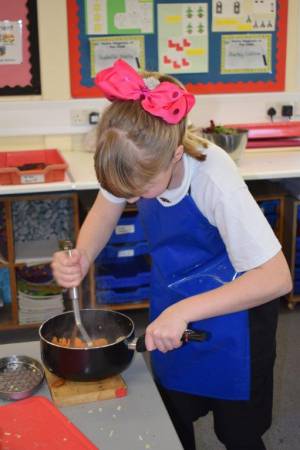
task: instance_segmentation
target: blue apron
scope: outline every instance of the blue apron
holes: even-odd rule
[[[139,213],[149,244],[152,261],[150,320],[154,320],[167,307],[187,297],[216,288],[238,276],[229,259],[223,242],[216,227],[212,226],[199,210],[190,195],[186,195],[182,201],[175,205],[167,207],[162,206],[156,199],[140,199],[138,203]],[[211,335],[210,340],[203,342],[189,342],[174,350],[164,353],[157,350],[150,353],[155,378],[165,388],[208,397],[232,400],[249,400],[250,390],[250,345],[248,311],[243,311],[194,322],[188,325],[191,329],[208,331]]]

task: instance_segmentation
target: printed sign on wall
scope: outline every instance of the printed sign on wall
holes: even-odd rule
[[[275,0],[213,0],[212,13],[212,32],[221,32],[223,31],[232,32],[238,31],[239,32],[275,31],[276,23],[276,13],[277,9]]]
[[[221,69],[221,74],[253,73],[272,73],[271,36],[268,34],[258,34],[252,35],[248,34],[244,35],[226,35],[222,36],[222,46]]]
[[[158,4],[158,56],[159,54],[158,69],[161,72],[170,73],[174,72],[178,73],[193,73],[208,72],[208,14],[207,4],[199,3],[181,3],[177,4]]]

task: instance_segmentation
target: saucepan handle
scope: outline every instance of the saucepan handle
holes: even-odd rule
[[[182,341],[184,342],[193,341],[197,341],[201,342],[205,341],[210,340],[211,336],[211,333],[207,331],[203,330],[198,330],[186,329],[183,334],[181,338]]]
[[[203,330],[199,330],[195,331],[195,330],[194,330],[189,329],[185,330],[181,338],[182,343],[186,343],[190,341],[194,341],[203,342],[208,340],[211,338],[211,334],[208,332]],[[127,343],[129,349],[134,350],[141,353],[142,352],[146,352],[147,350],[145,343],[145,333],[137,338],[135,338],[131,341]]]

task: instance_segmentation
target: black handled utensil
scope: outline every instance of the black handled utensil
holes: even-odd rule
[[[208,340],[211,338],[211,334],[209,332],[202,330],[197,331],[190,329],[186,329],[188,330],[185,330],[181,338],[182,343],[187,343],[188,341],[192,341],[203,342]],[[142,335],[132,340],[132,341],[128,342],[128,348],[134,350],[138,352],[146,352],[147,350],[145,343],[145,334]]]

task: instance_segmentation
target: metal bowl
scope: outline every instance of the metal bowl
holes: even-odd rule
[[[238,163],[246,147],[248,140],[248,130],[244,129],[236,129],[234,134],[212,133],[207,133],[203,132],[202,134],[204,138],[214,143],[224,149],[231,157],[236,163]]]
[[[42,382],[44,377],[44,370],[42,365],[36,360],[30,357],[21,355],[12,355],[0,359],[0,398],[7,400],[19,400],[30,396],[38,389]]]

